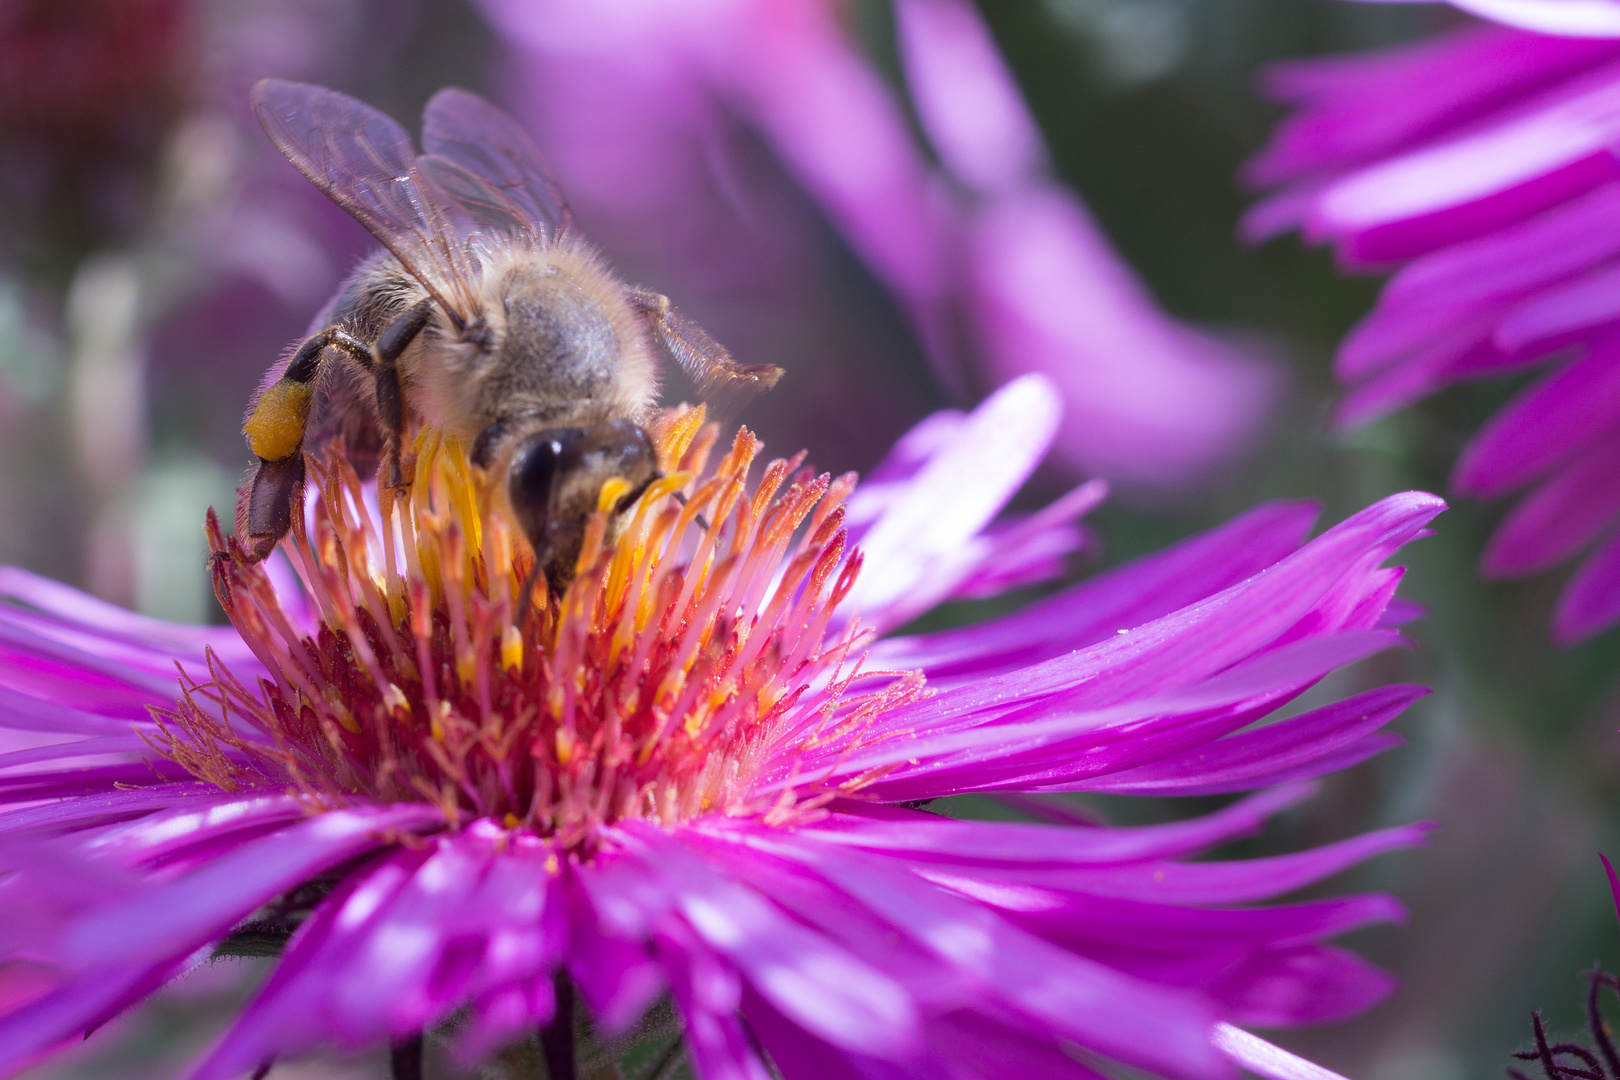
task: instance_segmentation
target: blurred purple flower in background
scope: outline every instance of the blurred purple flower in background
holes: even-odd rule
[[[912,136],[904,105],[860,51],[831,0],[706,2],[626,0],[589,5],[480,0],[509,47],[516,108],[536,125],[542,145],[588,221],[618,255],[658,246],[694,290],[736,295],[766,278],[787,292],[815,287],[802,274],[804,237],[762,200],[775,200],[748,148],[729,130],[739,118],[770,150],[902,308],[943,385],[969,398],[1025,372],[1043,372],[1062,388],[1067,407],[1055,454],[1068,469],[1147,487],[1185,484],[1234,459],[1257,435],[1272,400],[1275,374],[1258,360],[1166,316],[1108,243],[1079,200],[1052,178],[1040,135],[977,10],[963,0],[907,0],[897,5],[900,56],[912,104],[939,163],[934,166]],[[794,360],[772,355],[792,372]]]
[[[275,972],[195,1075],[223,1080],[312,1049],[393,1043],[397,1061],[420,1053],[420,1034],[465,1009],[450,1035],[470,1059],[543,1027],[546,1053],[562,1053],[570,984],[609,1031],[631,1024],[666,988],[680,1010],[695,1071],[708,1080],[767,1077],[760,1047],[788,1080],[849,1076],[1098,1076],[1088,1062],[1112,1061],[1173,1078],[1229,1078],[1235,1063],[1278,1080],[1332,1077],[1242,1029],[1330,1021],[1361,1011],[1391,991],[1391,978],[1325,939],[1403,914],[1393,899],[1371,894],[1257,907],[1386,850],[1421,842],[1423,827],[1394,828],[1271,859],[1192,861],[1310,794],[1310,781],[1400,742],[1380,730],[1424,690],[1390,685],[1255,727],[1336,669],[1402,642],[1391,557],[1443,508],[1433,495],[1397,494],[1303,544],[1315,508],[1275,503],[1001,619],[931,635],[870,639],[848,609],[882,632],[914,616],[920,583],[940,599],[992,578],[1043,532],[1062,532],[1102,494],[1089,484],[1014,535],[988,527],[1049,446],[1061,406],[1046,382],[1023,377],[968,414],[929,420],[862,489],[779,462],[766,469],[765,491],[693,533],[695,516],[747,475],[755,443],[744,433],[704,486],[677,472],[648,496],[653,505],[538,618],[514,626],[511,590],[524,568],[501,563],[501,518],[475,519],[464,458],[425,448],[409,505],[380,535],[354,476],[332,468],[311,504],[313,541],[285,547],[301,574],[276,585],[217,534],[216,583],[236,630],[181,627],[133,616],[18,570],[0,575],[0,722],[14,739],[44,743],[0,757],[3,960],[26,974],[0,1024],[0,1067],[15,1067],[77,1039],[200,961],[230,932],[291,934]],[[1040,793],[1217,794],[1268,789],[1201,818],[1129,829],[1086,823]],[[955,821],[915,809],[915,801],[968,792],[1013,793],[1051,824]],[[709,443],[679,416],[660,430],[667,454],[701,473]],[[731,555],[689,574],[719,535]]]
[[[1246,170],[1250,183],[1278,189],[1253,208],[1242,227],[1249,240],[1261,240],[1297,226],[1311,243],[1331,243],[1345,268],[1363,272],[1399,266],[1372,311],[1343,341],[1337,357],[1338,376],[1352,388],[1340,408],[1339,422],[1355,425],[1408,404],[1449,385],[1548,365],[1551,369],[1503,408],[1463,449],[1452,479],[1459,492],[1488,497],[1530,488],[1491,537],[1480,566],[1488,577],[1514,577],[1540,572],[1590,548],[1562,594],[1554,619],[1554,636],[1565,644],[1588,638],[1620,620],[1620,258],[1620,40],[1550,36],[1502,26],[1476,24],[1421,43],[1354,57],[1277,64],[1266,77],[1267,92],[1296,109]],[[1519,0],[1460,6],[1527,25],[1620,35],[1620,7],[1605,3]]]
[[[0,224],[0,455],[12,463],[43,460],[49,468],[8,468],[0,478],[0,543],[12,557],[79,582],[105,597],[184,621],[204,621],[213,605],[200,566],[207,553],[195,526],[196,506],[226,499],[234,478],[214,462],[241,456],[236,413],[257,375],[331,290],[358,249],[359,231],[288,168],[247,119],[246,87],[268,72],[306,78],[367,69],[385,60],[410,13],[394,6],[390,20],[377,20],[373,0],[153,0],[70,4],[23,0],[0,9],[0,198],[8,208]],[[366,49],[355,49],[356,35],[369,23]]]

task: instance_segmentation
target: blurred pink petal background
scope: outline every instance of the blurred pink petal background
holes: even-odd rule
[[[1023,373],[1043,372],[1061,387],[1066,407],[1055,453],[1067,470],[1155,488],[1186,484],[1241,455],[1265,421],[1277,380],[1267,365],[1166,315],[1112,249],[1079,200],[1051,176],[1040,134],[976,9],[961,0],[907,0],[897,7],[899,52],[911,103],[939,164],[935,166],[909,130],[905,106],[846,31],[839,6],[824,0],[688,0],[658,4],[632,0],[588,5],[482,0],[481,6],[510,47],[516,106],[533,122],[564,186],[609,248],[656,252],[650,261],[680,267],[682,288],[724,293],[769,280],[784,294],[813,286],[793,256],[807,244],[789,220],[752,204],[761,190],[725,129],[739,118],[763,143],[901,308],[942,385],[970,399]]]
[[[1480,561],[1485,576],[1503,578],[1535,574],[1588,550],[1565,589],[1554,616],[1554,636],[1564,644],[1590,637],[1620,621],[1620,486],[1613,463],[1620,441],[1620,164],[1620,41],[1556,36],[1482,23],[1411,45],[1362,55],[1276,64],[1264,79],[1269,95],[1294,107],[1245,174],[1252,185],[1274,189],[1250,212],[1241,229],[1253,241],[1297,227],[1310,242],[1330,244],[1349,271],[1396,269],[1373,310],[1344,338],[1337,356],[1338,377],[1350,387],[1337,419],[1349,427],[1406,406],[1449,385],[1547,366],[1549,371],[1519,393],[1463,448],[1451,482],[1462,493],[1489,498],[1525,489],[1525,495],[1496,530]],[[1522,2],[1504,7],[1503,21],[1600,29],[1620,8],[1606,3]]]

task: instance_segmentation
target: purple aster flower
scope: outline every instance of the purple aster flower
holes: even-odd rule
[[[1424,690],[1387,686],[1256,726],[1336,668],[1399,643],[1398,571],[1382,564],[1443,508],[1430,494],[1398,494],[1302,544],[1313,509],[1276,503],[1000,620],[917,637],[888,632],[936,602],[1038,578],[1081,539],[1073,522],[1103,495],[1095,483],[1021,520],[996,517],[1051,443],[1060,409],[1048,383],[1025,377],[968,414],[939,414],[911,433],[864,486],[777,459],[747,482],[759,445],[745,430],[713,465],[716,430],[695,410],[670,411],[656,429],[666,468],[616,540],[593,518],[572,584],[517,615],[530,558],[458,447],[427,432],[416,444],[411,494],[383,507],[340,458],[308,462],[315,489],[278,562],[251,564],[210,518],[214,581],[232,628],[191,629],[140,618],[14,569],[0,577],[0,723],[15,741],[0,770],[0,933],[9,967],[40,973],[0,1014],[0,1069],[14,1069],[93,1029],[206,958],[271,943],[282,953],[271,977],[191,1075],[226,1080],[311,1051],[393,1044],[397,1075],[409,1075],[424,1031],[441,1032],[468,1062],[537,1031],[554,1076],[567,1076],[575,992],[600,1030],[621,1031],[668,994],[699,1076],[765,1078],[767,1056],[783,1077],[1094,1076],[1106,1061],[1174,1078],[1331,1076],[1245,1030],[1344,1018],[1387,995],[1392,979],[1326,939],[1402,911],[1380,894],[1264,904],[1385,850],[1419,843],[1423,827],[1395,828],[1269,859],[1194,861],[1309,794],[1312,780],[1398,742],[1380,729]],[[1168,824],[1119,829],[1083,822],[1039,793],[1219,794],[1263,789],[1211,814]],[[1050,823],[955,821],[926,811],[926,800],[967,792],[1018,793]]]
[[[1484,497],[1525,492],[1488,543],[1480,568],[1490,578],[1538,573],[1587,550],[1556,610],[1553,633],[1562,642],[1581,640],[1620,621],[1620,488],[1612,462],[1620,440],[1620,167],[1612,151],[1620,126],[1620,41],[1550,36],[1502,26],[1474,25],[1413,45],[1355,57],[1283,63],[1265,81],[1271,95],[1296,107],[1247,171],[1251,182],[1279,189],[1251,210],[1243,231],[1256,241],[1297,226],[1311,242],[1331,243],[1345,267],[1360,271],[1397,267],[1373,310],[1343,341],[1337,357],[1338,376],[1352,387],[1338,413],[1341,424],[1358,424],[1454,384],[1542,367],[1548,369],[1489,422],[1463,450],[1452,480],[1458,491]],[[1520,3],[1523,11],[1615,10],[1610,4]]]
[[[732,116],[756,131],[904,310],[943,382],[964,395],[1036,371],[1058,383],[1068,404],[1054,451],[1073,470],[1138,484],[1173,486],[1205,475],[1246,448],[1263,423],[1273,396],[1274,373],[1250,355],[1168,317],[1119,258],[1076,196],[1052,177],[1043,140],[980,15],[965,0],[910,0],[897,6],[899,45],[910,96],[938,163],[933,165],[910,131],[904,106],[846,33],[836,6],[823,0],[724,4],[638,0],[590,5],[484,0],[481,5],[513,51],[516,95],[568,189],[583,193],[596,231],[634,251],[655,248],[722,298],[773,279],[787,295],[816,288],[782,269],[783,252],[810,246],[766,206],[786,200],[762,193],[758,173],[725,137]]]

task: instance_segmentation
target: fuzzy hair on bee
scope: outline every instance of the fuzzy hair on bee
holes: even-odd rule
[[[266,79],[253,88],[253,107],[267,133],[292,164],[372,232],[385,248],[360,264],[321,312],[307,337],[279,360],[250,404],[243,431],[257,460],[239,494],[236,528],[254,557],[265,557],[291,528],[293,502],[302,497],[304,449],[338,444],[358,470],[379,469],[379,482],[398,490],[409,486],[400,455],[411,430],[426,425],[464,441],[475,464],[505,478],[505,501],[553,588],[565,583],[603,484],[617,477],[629,485],[618,507],[626,510],[659,475],[656,452],[645,427],[658,400],[661,356],[671,358],[695,380],[700,398],[732,405],[775,384],[782,372],[768,365],[741,365],[659,293],[624,283],[576,229],[565,201],[522,128],[492,105],[462,90],[441,90],[425,108],[421,156],[399,124],[353,98],[319,87]]]

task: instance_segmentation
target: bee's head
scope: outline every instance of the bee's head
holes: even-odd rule
[[[660,474],[656,449],[646,431],[629,420],[619,420],[584,428],[545,429],[524,437],[513,452],[507,473],[508,498],[517,521],[527,536],[554,590],[563,587],[571,576],[583,540],[585,523],[596,508],[603,484],[617,476],[631,484],[615,509],[620,511],[631,505]]]

